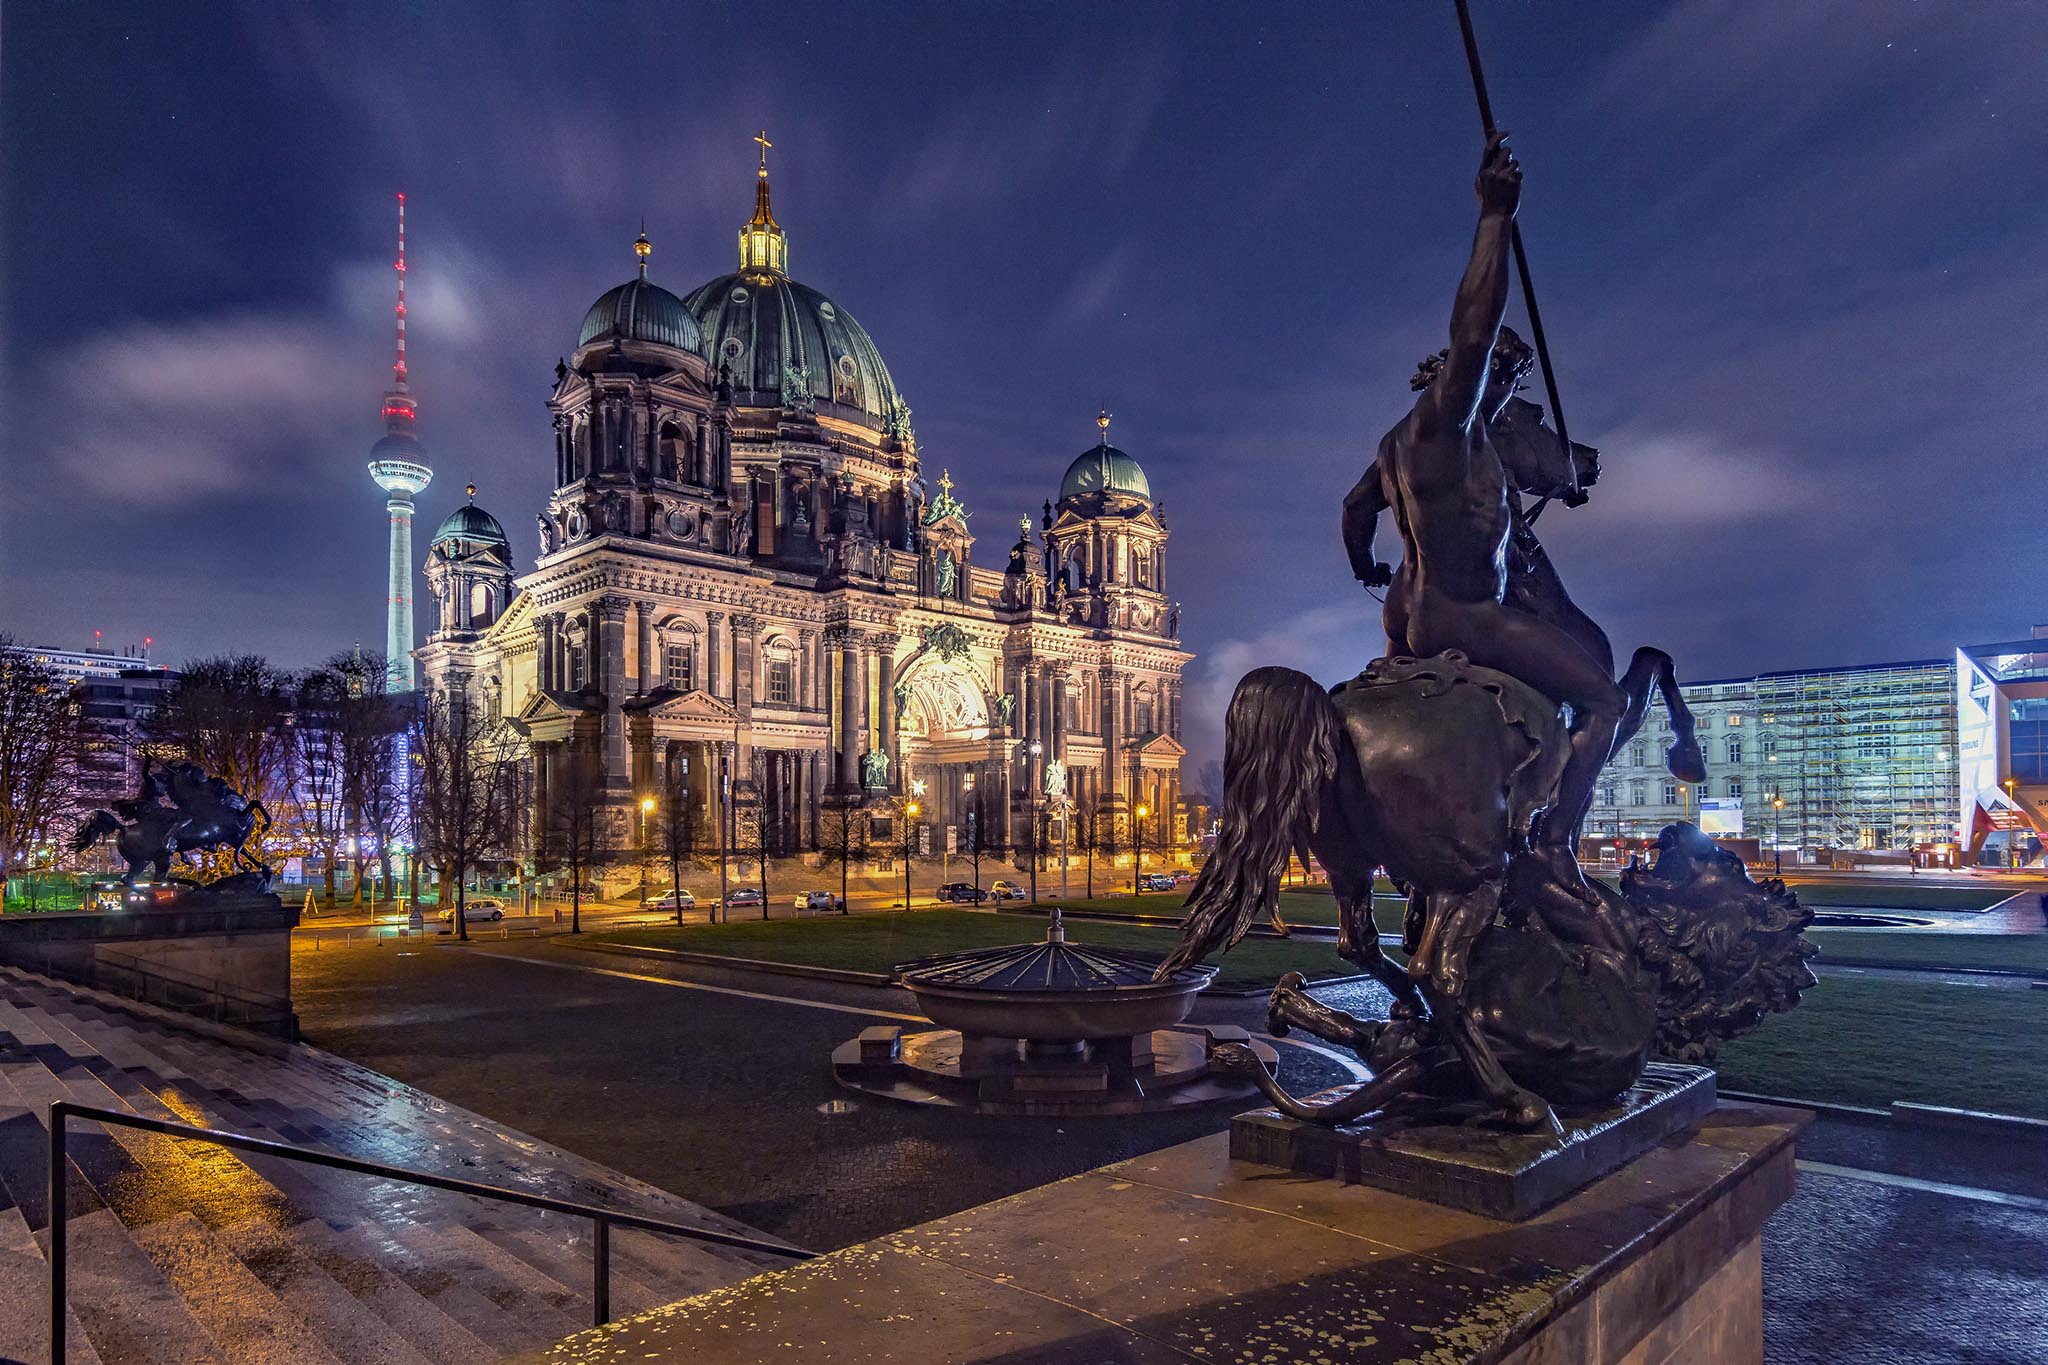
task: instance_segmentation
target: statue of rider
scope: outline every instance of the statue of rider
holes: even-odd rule
[[[1364,483],[1346,501],[1346,539],[1358,567],[1359,530],[1364,532],[1367,584],[1388,586],[1383,621],[1391,649],[1422,658],[1455,649],[1475,664],[1513,675],[1571,711],[1570,749],[1553,806],[1538,820],[1534,850],[1554,883],[1581,900],[1591,901],[1571,847],[1623,715],[1625,697],[1608,671],[1565,631],[1508,606],[1508,543],[1512,522],[1510,482],[1488,432],[1530,369],[1534,357],[1512,334],[1500,342],[1508,291],[1510,239],[1523,176],[1501,133],[1490,134],[1476,184],[1481,210],[1472,255],[1455,299],[1450,347],[1415,379],[1421,395],[1408,415],[1381,440],[1376,461],[1378,496]],[[1370,546],[1376,504],[1392,510],[1407,551],[1397,571],[1371,560]]]

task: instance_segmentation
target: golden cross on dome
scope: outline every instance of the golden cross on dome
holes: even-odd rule
[[[949,496],[954,485],[950,477],[950,469],[944,469],[939,484],[943,492]]]
[[[765,152],[774,145],[768,138],[764,128],[752,139],[761,147],[759,175],[764,178],[767,174]]]

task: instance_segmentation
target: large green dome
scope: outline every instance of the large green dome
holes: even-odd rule
[[[1105,440],[1076,458],[1066,471],[1060,486],[1060,500],[1104,493],[1132,496],[1150,501],[1152,496],[1147,477],[1136,460],[1125,452],[1108,444]]]
[[[702,337],[697,321],[679,298],[642,277],[623,284],[602,295],[586,313],[577,344],[579,348],[610,337],[655,343],[686,351],[701,351]]]
[[[818,291],[777,272],[759,271],[721,276],[693,291],[683,302],[703,334],[703,352],[715,375],[723,367],[734,389],[734,402],[743,407],[792,407],[792,399],[808,403],[820,414],[839,417],[887,434],[905,435],[908,410],[867,330]]]

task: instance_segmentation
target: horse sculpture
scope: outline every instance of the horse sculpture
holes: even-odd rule
[[[131,889],[146,870],[158,881],[170,881],[173,857],[192,865],[191,852],[230,849],[232,865],[256,873],[267,886],[272,869],[245,849],[252,836],[270,827],[271,817],[260,801],[250,800],[190,762],[178,761],[157,769],[145,755],[138,794],[87,816],[73,836],[72,851],[80,854],[107,836],[114,837],[116,851],[129,865],[123,880]]]
[[[1595,904],[1562,893],[1529,855],[1528,829],[1552,801],[1565,747],[1565,722],[1556,705],[1517,680],[1448,654],[1424,660],[1386,658],[1330,693],[1296,670],[1263,667],[1242,680],[1228,709],[1222,840],[1192,887],[1181,945],[1160,967],[1162,975],[1234,943],[1277,899],[1280,872],[1297,848],[1309,848],[1328,871],[1339,910],[1339,953],[1384,983],[1396,1001],[1389,1021],[1367,1024],[1313,1000],[1293,974],[1274,989],[1268,1012],[1276,1032],[1298,1027],[1360,1051],[1376,1079],[1331,1108],[1287,1098],[1270,1076],[1259,1082],[1287,1113],[1339,1124],[1408,1094],[1481,1098],[1511,1127],[1552,1125],[1552,1103],[1576,1107],[1611,1099],[1638,1076],[1652,1048],[1695,1057],[1798,1000],[1813,949],[1799,934],[1812,917],[1778,881],[1760,884],[1689,824],[1668,827],[1656,868],[1626,873],[1619,895],[1597,882]],[[1410,895],[1402,946],[1410,955],[1405,971],[1384,955],[1372,913],[1372,884],[1379,867]]]

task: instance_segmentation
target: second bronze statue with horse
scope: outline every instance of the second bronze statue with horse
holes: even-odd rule
[[[1268,1010],[1276,1032],[1298,1027],[1360,1050],[1375,1078],[1338,1105],[1289,1098],[1260,1066],[1246,1071],[1295,1116],[1344,1123],[1405,1096],[1483,1099],[1490,1114],[1520,1128],[1553,1123],[1551,1106],[1596,1104],[1630,1085],[1654,1049],[1699,1058],[1773,1009],[1789,1008],[1807,983],[1806,913],[1780,882],[1752,883],[1740,863],[1687,824],[1666,829],[1655,868],[1625,873],[1619,892],[1582,876],[1575,849],[1602,767],[1640,730],[1655,688],[1664,698],[1676,737],[1666,761],[1681,781],[1702,781],[1705,767],[1669,654],[1640,648],[1618,681],[1607,635],[1572,602],[1536,536],[1524,495],[1578,502],[1599,473],[1595,451],[1566,444],[1543,425],[1541,409],[1514,397],[1530,367],[1530,350],[1504,325],[1511,223],[1520,195],[1521,173],[1500,135],[1490,135],[1477,183],[1481,217],[1452,318],[1450,347],[1422,365],[1412,385],[1420,394],[1345,503],[1343,533],[1355,572],[1369,587],[1384,586],[1389,655],[1334,690],[1290,669],[1256,669],[1239,684],[1226,717],[1225,791],[1219,844],[1190,892],[1182,946],[1161,966],[1165,973],[1233,943],[1277,902],[1279,876],[1295,852],[1312,853],[1328,872],[1339,907],[1340,952],[1385,983],[1395,1001],[1388,1021],[1359,1020],[1316,1001],[1293,976],[1276,988]],[[1381,868],[1406,895],[1404,970],[1384,956],[1372,915],[1373,880]],[[1378,519],[1390,511],[1404,546],[1398,568],[1379,563],[1372,548]]]
[[[174,858],[193,865],[192,853],[228,849],[232,867],[255,875],[267,886],[272,870],[246,847],[270,827],[271,817],[260,801],[249,799],[193,763],[181,760],[160,766],[145,755],[137,795],[90,813],[73,836],[73,851],[81,853],[104,838],[112,837],[116,851],[129,866],[123,880],[132,889],[146,871],[158,882],[171,882]]]

